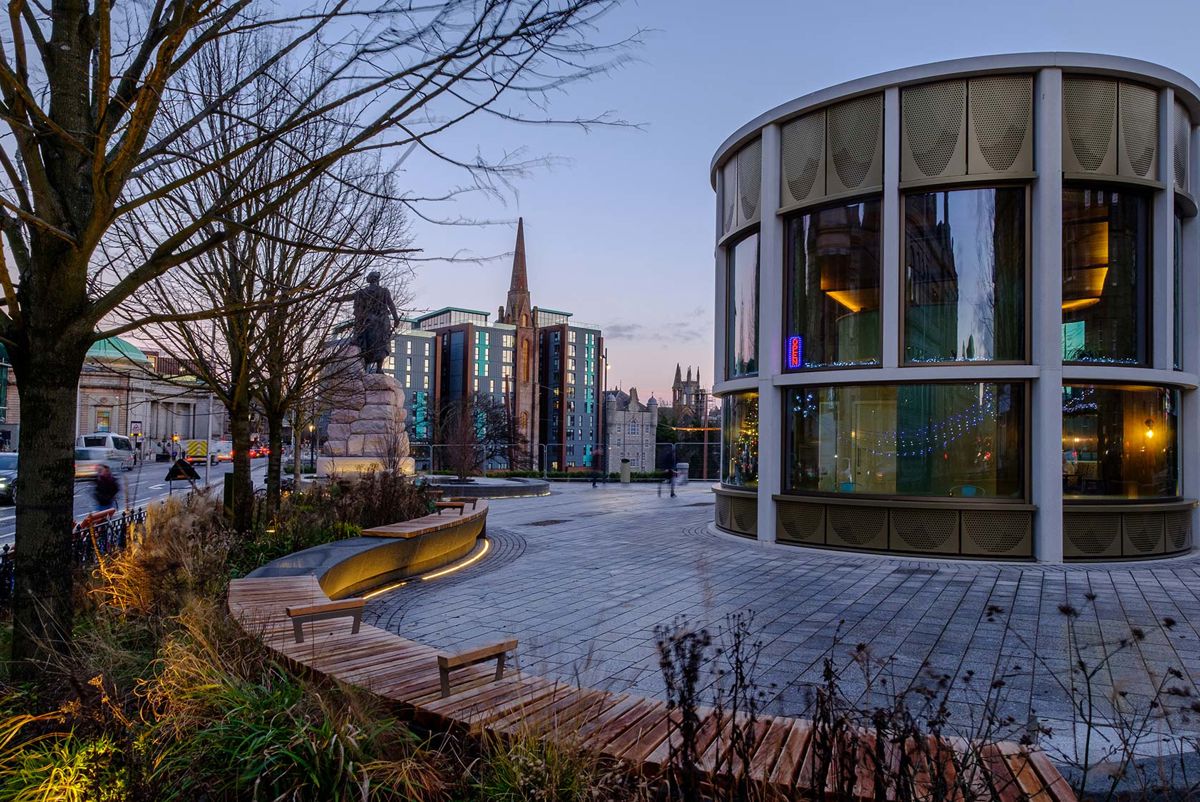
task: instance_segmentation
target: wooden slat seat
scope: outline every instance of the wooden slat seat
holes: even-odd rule
[[[466,503],[459,501],[438,501],[433,504],[439,516],[443,510],[450,509],[457,509],[461,516],[465,511]]]
[[[586,688],[505,669],[506,655],[517,648],[513,639],[450,654],[368,624],[348,628],[336,618],[363,614],[362,599],[330,602],[314,576],[237,580],[230,585],[229,608],[245,629],[291,662],[330,678],[362,688],[394,702],[424,726],[476,735],[488,732],[501,737],[531,736],[560,739],[650,775],[669,764],[673,740],[678,741],[679,713],[658,700]],[[823,790],[814,788],[823,769],[809,720],[764,715],[755,720],[748,766],[737,756],[731,757],[732,721],[705,708],[698,711],[698,768],[705,786],[716,786],[747,770],[764,799],[797,799],[844,792],[861,802],[875,801],[874,734],[860,731],[835,748]],[[903,756],[916,767],[915,798],[930,798],[937,777],[970,790],[967,795],[1004,802],[1076,802],[1070,786],[1041,751],[1006,742],[979,746],[949,737],[922,744],[884,744],[887,774],[895,774]],[[961,757],[969,751],[980,754],[981,766],[964,765]],[[955,786],[945,802],[962,802],[964,794]],[[851,789],[838,788],[844,766]],[[296,638],[294,627],[304,621],[303,639]]]

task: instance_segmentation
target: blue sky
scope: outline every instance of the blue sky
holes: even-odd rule
[[[644,0],[626,3],[603,21],[598,38],[616,38],[647,28],[631,63],[552,98],[552,112],[562,116],[588,116],[607,111],[640,127],[591,129],[507,125],[483,120],[459,128],[441,143],[457,156],[496,158],[507,153],[553,157],[553,164],[515,183],[515,191],[502,198],[472,194],[432,213],[498,221],[496,225],[465,228],[414,223],[415,246],[431,257],[454,255],[493,256],[511,251],[517,215],[524,216],[532,302],[575,313],[575,319],[604,326],[612,367],[610,384],[667,394],[676,362],[700,367],[707,385],[712,377],[714,199],[707,168],[717,147],[735,129],[772,106],[825,86],[903,66],[974,55],[1051,50],[1102,52],[1154,61],[1200,80],[1200,49],[1194,45],[1200,25],[1200,2],[1181,0],[951,2],[810,2],[806,0]],[[418,266],[412,289],[417,310],[455,305],[495,312],[507,291],[510,258],[474,263],[427,262]],[[464,180],[416,153],[404,163],[402,180],[418,192],[431,193]]]

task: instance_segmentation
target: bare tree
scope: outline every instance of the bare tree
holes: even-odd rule
[[[436,448],[442,464],[463,479],[478,473],[493,459],[504,457],[521,446],[519,430],[514,421],[511,409],[499,399],[486,393],[475,393],[453,401],[445,402],[437,409],[434,424]]]
[[[116,5],[109,0],[12,0],[0,60],[0,105],[7,134],[0,149],[0,221],[17,276],[0,263],[4,303],[0,331],[22,393],[21,483],[17,513],[18,567],[13,655],[31,676],[44,649],[63,650],[71,629],[70,529],[73,505],[71,471],[77,380],[88,347],[98,339],[177,318],[157,314],[104,329],[114,313],[149,284],[183,263],[220,253],[239,259],[239,248],[228,244],[328,171],[337,161],[356,151],[413,145],[426,155],[466,168],[480,185],[496,187],[524,165],[471,161],[442,150],[440,134],[475,115],[514,120],[554,90],[603,68],[613,52],[587,42],[593,23],[615,0],[443,0],[425,5],[321,0],[306,8],[244,0],[160,0]],[[284,58],[323,66],[316,84],[286,85],[279,98],[283,114],[218,162],[196,157],[180,144],[224,115],[222,108]],[[184,69],[221,42],[271,28],[281,33],[272,53],[214,103],[163,131],[160,119],[187,92],[177,84]],[[274,186],[244,188],[243,181],[286,135],[341,105],[356,108],[351,124]],[[115,223],[153,204],[163,207],[223,170],[230,179],[208,207],[165,220],[141,233],[145,249],[127,257],[111,246]],[[157,185],[136,181],[140,175],[176,164],[177,178]],[[414,210],[424,205],[414,192],[405,202]],[[199,309],[180,316],[204,317]]]

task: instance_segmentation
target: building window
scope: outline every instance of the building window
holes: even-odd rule
[[[1179,497],[1177,423],[1179,392],[1173,389],[1139,386],[1063,385],[1063,498],[1157,499]]]
[[[909,363],[1026,360],[1025,330],[1026,240],[1025,188],[966,189],[906,195],[905,200],[905,263],[904,354]]]
[[[787,420],[785,488],[793,492],[874,494],[896,496],[1022,499],[1025,495],[1024,478],[1025,385],[1019,383],[927,384],[814,386],[789,390],[784,411]]]
[[[1177,370],[1182,369],[1182,295],[1181,291],[1182,273],[1182,241],[1183,231],[1182,220],[1177,214],[1174,219],[1173,252],[1173,320],[1172,324],[1173,336],[1173,367]]]
[[[1150,202],[1146,196],[1121,189],[1078,187],[1063,189],[1063,291],[1062,336],[1064,361],[1148,366],[1150,357],[1148,323],[1149,316]]]
[[[853,365],[879,365],[881,352],[879,288],[880,284],[880,200],[872,200],[822,209],[790,218],[787,222],[787,251],[786,262],[788,295],[785,316],[785,370]]]
[[[571,344],[576,342],[576,331],[570,330],[568,333],[568,340]]]
[[[758,326],[758,234],[754,233],[727,249],[727,310],[726,343],[727,360],[726,373],[728,378],[757,374]]]
[[[749,488],[757,488],[758,457],[758,393],[741,393],[724,397],[721,442],[721,482],[726,485]]]
[[[112,421],[112,409],[109,407],[98,407],[95,412],[95,432],[110,432]]]
[[[639,427],[638,423],[634,422],[630,422],[628,425],[628,435],[639,435]]]

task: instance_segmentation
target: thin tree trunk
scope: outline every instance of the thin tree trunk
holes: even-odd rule
[[[250,412],[248,404],[243,407],[238,404],[230,408],[232,441],[234,454],[233,467],[233,483],[234,495],[232,507],[233,513],[233,525],[236,532],[243,533],[250,530],[253,512],[253,482],[251,477],[250,438]]]
[[[280,502],[280,486],[282,466],[282,443],[283,415],[268,412],[268,438],[269,450],[266,483],[267,499],[267,511],[272,514],[278,511]]]
[[[12,652],[14,678],[34,679],[46,655],[63,652],[69,645],[73,621],[72,594],[73,559],[71,534],[73,525],[74,487],[72,481],[78,383],[86,346],[78,349],[78,354],[63,356],[61,342],[13,350],[13,368],[20,388],[22,417],[19,433],[20,475],[17,483],[16,520],[17,561]]]

